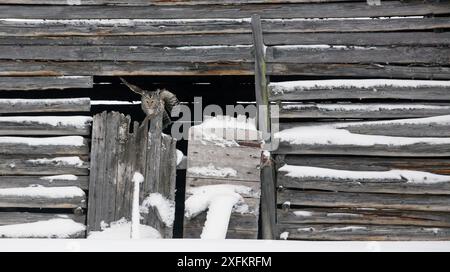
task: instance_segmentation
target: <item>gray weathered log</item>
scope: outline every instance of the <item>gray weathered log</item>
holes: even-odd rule
[[[300,191],[302,190],[285,190],[278,193],[277,203],[282,204],[289,201],[291,206],[303,206],[326,207],[355,208],[395,209],[404,210],[431,211],[439,211],[446,212],[450,211],[450,196],[407,195],[405,194],[400,195],[386,194],[355,193],[341,192],[336,193],[332,192]]]
[[[275,167],[271,157],[268,157],[263,154],[261,157],[261,228],[262,238],[267,239],[274,240],[276,236],[276,192],[275,188],[276,184],[275,171]]]
[[[86,219],[86,215],[66,214],[43,213],[25,212],[0,212],[0,226],[18,224],[31,223],[39,221],[44,221],[46,220],[66,218],[71,219],[79,223],[85,224]]]
[[[44,123],[46,122],[39,122],[39,120],[33,120],[33,116],[29,120],[25,121],[22,119],[27,119],[26,115],[18,120],[13,117],[0,117],[0,136],[10,135],[25,136],[39,135],[42,136],[58,136],[79,135],[86,136],[90,135],[90,123],[86,123],[80,126],[77,125],[75,126],[69,123],[65,122],[65,117],[61,118],[57,125],[49,124]],[[49,116],[45,118],[53,119],[51,121],[58,121],[58,116]],[[72,117],[75,119],[78,117]]]
[[[34,176],[0,176],[0,188],[12,188],[29,187],[33,185],[38,185],[46,187],[57,187],[74,186],[79,187],[84,190],[88,190],[88,176],[76,176],[77,180],[66,180],[62,178],[55,177],[49,176]]]
[[[37,112],[41,113],[54,112],[90,112],[90,98],[76,98],[74,99],[66,98],[64,99],[0,99],[0,113],[32,113]]]
[[[63,76],[61,77],[0,77],[0,90],[13,90],[17,91],[34,90],[58,89],[81,88],[93,88],[93,78],[88,76],[79,76],[74,77],[68,76]]]
[[[292,240],[329,240],[344,241],[353,240],[388,241],[422,241],[445,240],[450,240],[450,228],[434,228],[424,227],[402,226],[384,226],[362,225],[344,225],[338,226],[334,225],[296,224],[294,225],[279,225],[279,233],[287,232],[289,234],[287,239]]]
[[[63,156],[85,155],[89,154],[89,148],[88,143],[85,138],[82,146],[61,144],[55,145],[49,145],[45,144],[41,145],[29,145],[26,143],[11,143],[5,142],[0,143],[0,154],[3,155],[17,154],[22,155],[29,154],[34,155],[41,154],[57,156]],[[0,141],[1,142],[1,137]]]
[[[51,161],[53,157],[42,155],[29,156],[25,154],[24,156],[4,155],[0,156],[0,175],[21,176],[42,176],[65,175],[70,174],[80,176],[86,176],[89,172],[88,168],[89,166],[89,161],[83,159],[83,165],[73,165],[61,163],[57,161]],[[36,162],[35,159],[48,159],[48,162]]]
[[[0,207],[3,208],[75,208],[79,207],[84,208],[86,207],[86,201],[85,197],[61,198],[34,197],[26,196],[2,196],[0,199]]]
[[[135,0],[131,1],[127,0],[83,0],[81,5],[119,5],[142,6],[167,5],[200,5],[223,4],[248,4],[289,3],[316,3],[339,2],[352,2],[365,1],[363,0]],[[36,5],[46,4],[47,5],[74,5],[66,0],[3,0],[1,4],[13,4]]]

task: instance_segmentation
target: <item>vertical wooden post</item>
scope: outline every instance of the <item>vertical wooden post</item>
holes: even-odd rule
[[[265,45],[264,45],[261,21],[259,15],[253,15],[251,20],[253,37],[254,43],[255,67],[255,91],[257,107],[258,107],[257,116],[258,123],[257,125],[258,129],[265,135],[262,136],[267,137],[270,133],[270,115],[269,111],[268,90],[267,86],[268,84],[266,74]]]
[[[274,163],[270,155],[263,153],[261,159],[261,213],[261,231],[263,239],[276,239],[276,210],[275,187],[275,174]]]

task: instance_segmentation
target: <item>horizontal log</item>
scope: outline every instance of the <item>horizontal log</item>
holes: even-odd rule
[[[422,104],[418,103],[393,103],[389,104],[367,103],[337,103],[333,104],[319,103],[290,103],[288,104],[282,104],[280,108],[279,115],[274,114],[273,117],[286,118],[305,118],[322,119],[338,118],[375,119],[414,118],[437,116],[450,114],[450,104],[444,103],[426,103]]]
[[[226,239],[257,239],[257,231],[249,231],[237,230],[229,229],[226,235]],[[183,238],[190,239],[199,239],[202,232],[202,228],[184,228],[183,231]]]
[[[239,180],[232,179],[228,178],[226,179],[214,178],[210,178],[186,177],[186,185],[190,188],[198,187],[200,186],[219,185],[224,184],[242,186],[246,186],[251,188],[254,195],[253,197],[257,196],[259,196],[256,198],[259,198],[261,186],[258,180],[253,181]],[[246,197],[252,197],[252,196],[243,196]],[[186,194],[189,195],[188,191]]]
[[[361,0],[135,0],[131,1],[127,0],[83,0],[82,3],[78,4],[65,0],[2,0],[2,4],[13,4],[36,5],[43,5],[41,4],[50,5],[119,5],[142,6],[167,5],[200,5],[223,4],[249,4],[278,3],[276,4],[285,3],[316,3],[339,2],[352,2],[363,1]]]
[[[444,65],[450,63],[450,48],[420,47],[394,47],[390,48],[386,47],[331,47],[327,45],[297,46],[280,46],[268,47],[267,52],[267,62],[282,63],[302,63],[306,64],[323,63],[377,63],[402,64],[425,63],[440,64]],[[4,50],[9,51],[6,47]]]
[[[172,7],[158,6],[152,7],[151,9],[131,6],[40,6],[18,5],[2,5],[0,12],[0,18],[37,19],[73,19],[90,18],[94,19],[107,18],[167,19],[186,18],[239,18],[250,17],[254,14],[258,14],[263,18],[316,18],[339,17],[352,17],[401,16],[443,14],[450,13],[450,7],[444,2],[429,2],[425,3],[418,1],[411,2],[389,1],[384,1],[382,5],[376,6],[370,6],[363,2],[333,3],[325,5],[318,3],[280,5],[274,4],[246,5],[214,5],[170,6]]]
[[[229,230],[253,231],[257,234],[258,228],[258,217],[254,214],[248,213],[246,214],[232,213],[230,219],[228,227]],[[204,212],[191,219],[184,219],[184,228],[194,228],[202,230],[204,226],[206,219],[206,212]]]
[[[324,207],[347,208],[364,208],[387,209],[409,210],[424,211],[439,211],[446,212],[450,211],[450,207],[449,196],[407,195],[380,194],[337,192],[339,193],[329,192],[301,191],[300,190],[285,190],[278,193],[277,203],[282,204],[288,201],[291,206],[305,206]]]
[[[18,91],[33,90],[59,89],[80,88],[93,88],[93,78],[86,76],[63,76],[61,77],[0,77],[0,90],[20,90]]]
[[[441,81],[436,82],[436,86],[426,86],[427,82],[420,81],[423,86],[412,87],[408,87],[389,85],[389,82],[383,83],[380,79],[380,84],[375,83],[371,86],[364,87],[348,86],[337,86],[327,85],[328,80],[316,81],[317,85],[313,87],[303,87],[300,81],[297,86],[289,87],[284,83],[274,83],[269,85],[270,100],[275,101],[282,100],[286,101],[305,100],[334,100],[357,99],[392,99],[425,100],[450,100],[450,83],[447,87],[443,81],[442,86],[438,86]],[[335,83],[352,84],[352,81],[348,81],[342,80]],[[430,80],[429,85],[435,82]],[[354,82],[358,85],[358,80]],[[305,81],[306,84],[311,81]]]
[[[17,117],[10,116],[8,117],[0,117],[0,136],[11,135],[22,135],[26,136],[39,135],[56,135],[60,136],[67,135],[79,135],[86,136],[90,135],[90,131],[91,127],[90,122],[91,118],[83,116],[70,116],[66,117],[56,116],[41,116],[37,117],[31,116],[23,116]]]
[[[0,46],[0,58],[6,60],[41,60],[64,61],[134,61],[167,62],[253,62],[252,48],[248,46],[238,46],[172,47],[126,46],[88,46],[84,47],[76,46]],[[302,46],[278,46],[267,48],[267,61],[275,63],[302,63],[306,64],[317,63],[387,63],[410,64],[417,63],[450,64],[450,48],[422,47],[372,47],[368,48],[350,47],[329,48]]]
[[[27,155],[21,158],[6,156],[0,156],[0,176],[43,176],[66,175],[71,175],[84,176],[88,175],[89,162],[80,160],[79,161],[75,158],[70,158],[52,157],[48,157],[44,156],[40,157],[32,157]],[[3,181],[5,177],[0,177],[0,184]],[[67,163],[71,161],[74,163]]]
[[[35,61],[0,61],[0,76],[56,76],[68,74],[108,76],[149,76],[164,75],[189,76],[220,75],[253,75],[254,68],[252,63],[191,63],[187,62],[171,63],[163,62],[159,63],[155,62],[111,62],[107,61],[75,62]],[[321,76],[358,77],[383,78],[433,79],[450,79],[450,68],[445,67],[396,66],[390,65],[368,64],[304,64],[282,63],[267,63],[267,75],[288,75]]]
[[[354,180],[350,179],[318,178],[311,177],[299,178],[293,178],[280,171],[277,178],[277,185],[287,189],[316,190],[339,192],[375,193],[396,194],[416,194],[420,195],[424,194],[431,195],[450,195],[450,182],[433,183],[429,184],[425,183],[411,183],[404,181],[398,181],[378,179],[362,179]]]
[[[345,122],[323,123],[309,123],[307,124],[299,122],[281,123],[279,127],[282,130],[310,125],[323,125],[328,124],[333,127],[346,130],[352,133],[368,135],[401,136],[399,137],[449,137],[450,133],[450,115],[444,115],[446,116],[441,116],[425,118],[401,119],[396,120],[380,121]]]
[[[277,166],[279,167],[286,163],[290,165],[298,165],[318,167],[346,170],[361,171],[388,171],[392,169],[397,169],[421,171],[445,175],[450,175],[450,159],[446,158],[441,158],[437,159],[433,158],[413,158],[378,157],[358,156],[357,158],[348,156],[311,156],[289,155],[277,156]]]
[[[434,212],[433,213],[427,212],[388,210],[378,210],[346,209],[318,208],[301,208],[299,209],[277,210],[277,219],[280,224],[355,224],[378,225],[402,225],[417,226],[440,227],[450,227],[450,213]]]
[[[37,154],[56,155],[85,155],[89,154],[88,140],[79,136],[65,136],[61,137],[38,138],[28,137],[0,137],[0,155],[17,154],[25,154],[27,155],[32,154],[39,155]]]
[[[289,240],[325,240],[346,241],[350,240],[373,241],[425,241],[450,240],[450,228],[433,228],[423,227],[401,226],[382,226],[360,225],[324,225],[306,224],[298,225],[300,224],[290,225],[278,225],[279,234],[284,233]]]
[[[197,46],[220,45],[252,45],[252,37],[250,33],[191,34],[155,35],[150,36],[146,35],[125,35],[125,33],[121,36],[99,36],[100,34],[93,36],[88,36],[90,32],[86,32],[85,36],[31,36],[35,33],[35,29],[30,29],[30,36],[11,36],[18,33],[13,31],[7,36],[0,36],[0,45],[57,45],[61,46],[76,45],[82,46],[103,45],[128,46]],[[309,45],[324,44],[339,45],[375,46],[410,45],[446,45],[450,44],[450,32],[379,32],[375,34],[366,32],[360,32],[358,33],[265,33],[263,37],[266,45],[294,45],[298,44]],[[25,31],[25,29],[21,27],[21,31]]]
[[[77,207],[86,208],[86,201],[85,197],[61,198],[32,197],[20,196],[13,197],[9,196],[2,196],[0,199],[0,207],[5,208],[79,208]]]
[[[66,98],[64,99],[0,99],[0,113],[32,113],[37,112],[41,113],[54,112],[90,112],[90,98],[73,98],[75,99]]]
[[[130,42],[140,38],[134,36],[149,36],[147,45],[162,38],[169,39],[158,35],[188,35],[211,34],[252,34],[248,19],[216,19],[182,20],[134,20],[126,19],[113,21],[107,20],[13,20],[0,20],[0,36],[21,38],[25,36],[43,38],[47,36],[81,36],[105,38],[105,36],[130,36]],[[365,39],[373,41],[370,45],[377,44],[385,36],[390,40],[394,39],[391,33],[378,33],[369,37],[367,32],[416,31],[427,30],[438,30],[450,28],[450,24],[446,18],[406,18],[396,19],[351,19],[341,20],[337,19],[315,20],[262,20],[262,26],[266,41],[271,41],[275,44],[291,44],[295,41],[299,44],[325,44],[335,44],[340,36],[351,44],[358,40]],[[448,36],[444,33],[423,33],[414,38],[409,32],[397,36],[397,40],[411,38],[411,42],[393,42],[393,44],[417,44],[420,38],[428,37],[448,40]],[[189,36],[171,38],[184,39],[189,38]],[[357,32],[362,36],[356,36],[350,32]],[[202,39],[210,37],[206,35],[198,37]],[[302,36],[306,37],[306,41],[300,40]],[[355,41],[351,41],[348,37],[354,37]],[[120,37],[111,37],[120,41]],[[83,37],[78,37],[74,40],[78,40]],[[213,44],[222,44],[217,41]],[[310,33],[310,35],[300,35]],[[274,40],[275,36],[279,40]],[[332,41],[329,43],[321,42]]]
[[[0,188],[16,188],[33,186],[38,185],[46,187],[57,187],[74,186],[79,187],[84,190],[88,190],[88,176],[61,175],[54,176],[0,176]]]
[[[86,219],[86,215],[69,214],[65,214],[43,213],[21,212],[0,212],[0,226],[7,225],[30,223],[54,219],[68,218],[73,220],[79,223],[85,224]]]

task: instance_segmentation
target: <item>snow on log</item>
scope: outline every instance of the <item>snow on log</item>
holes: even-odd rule
[[[0,196],[5,197],[27,197],[53,198],[68,198],[85,197],[84,191],[79,188],[74,186],[64,187],[54,187],[50,188],[41,186],[29,186],[31,187],[17,188],[4,188],[0,189]]]
[[[115,240],[123,240],[130,239],[130,231],[132,223],[128,221],[124,218],[120,219],[120,220],[110,223],[109,226],[104,226],[101,231],[91,231],[86,239],[92,239]],[[149,226],[145,225],[139,225],[139,229],[140,239],[160,239],[161,237],[160,233],[155,229]]]
[[[139,230],[140,232],[140,219],[139,206],[140,184],[144,182],[144,178],[142,174],[138,172],[135,172],[132,179],[133,187],[133,195],[132,210],[131,231],[130,235],[131,239],[139,239],[140,235]]]
[[[189,167],[187,170],[188,173],[196,176],[211,177],[223,178],[230,177],[235,177],[237,176],[237,172],[235,169],[227,167],[216,167],[211,163],[207,165],[209,166],[199,167]]]
[[[87,116],[11,116],[9,117],[0,117],[0,135],[41,135],[39,136],[48,135],[89,135],[92,118]]]
[[[17,224],[12,225],[0,226],[0,237],[9,238],[77,238],[84,237],[86,228],[84,224],[78,223],[70,219],[62,219],[52,219],[44,221],[40,221],[31,223]]]
[[[37,112],[41,113],[48,112],[90,112],[90,98],[73,98],[69,99],[64,99],[0,99],[0,113],[32,113]]]
[[[67,155],[84,155],[89,153],[89,148],[87,142],[87,140],[80,136],[72,136],[50,137],[41,138],[35,137],[10,137],[6,136],[4,137],[0,137],[0,154],[44,154]]]
[[[168,227],[172,227],[174,222],[175,214],[175,205],[174,201],[168,199],[159,193],[152,193],[146,198],[145,198],[141,205],[140,209],[140,213],[149,214],[149,207],[154,207],[157,211],[159,217],[164,224]]]

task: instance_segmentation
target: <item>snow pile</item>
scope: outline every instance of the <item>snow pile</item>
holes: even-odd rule
[[[364,230],[368,229],[366,227],[356,226],[348,226],[344,227],[338,227],[328,228],[322,231],[326,232],[328,231],[343,232],[351,232],[360,230]]]
[[[17,224],[12,225],[0,226],[0,237],[17,238],[69,238],[78,234],[85,231],[85,225],[76,222],[71,219],[62,219],[52,219],[44,221],[40,221],[31,223]]]
[[[92,117],[84,116],[12,116],[8,117],[0,117],[0,122],[10,122],[30,124],[43,124],[53,126],[68,126],[72,127],[81,128],[85,127],[92,122]]]
[[[301,217],[308,217],[312,216],[313,213],[309,211],[294,211],[294,215]]]
[[[284,173],[286,176],[294,178],[300,178],[306,180],[319,179],[323,179],[331,181],[336,181],[351,180],[362,181],[366,180],[382,182],[401,182],[415,184],[433,184],[445,182],[450,182],[450,175],[442,175],[419,171],[407,170],[401,170],[395,169],[387,171],[360,171],[338,170],[326,168],[303,166],[295,166],[287,164],[278,169],[279,173]]]
[[[51,145],[56,146],[60,145],[73,146],[85,146],[84,138],[80,136],[64,136],[60,137],[48,137],[44,138],[28,137],[0,137],[0,144],[24,144],[32,146],[47,145]]]
[[[201,236],[202,239],[225,239],[228,228],[229,220],[234,207],[245,204],[242,195],[253,195],[252,190],[249,186],[221,184],[219,185],[210,185],[190,188],[188,192],[191,196],[185,201],[185,216],[188,218],[192,218],[204,211],[208,210],[206,221]]]
[[[289,232],[284,232],[280,234],[280,239],[285,240],[287,240],[289,236]]]
[[[340,128],[338,124],[327,124],[323,125],[316,125],[296,127],[283,130],[275,134],[275,138],[277,138],[282,142],[286,142],[292,144],[303,145],[340,145],[363,146],[385,145],[394,146],[404,146],[422,143],[423,144],[450,144],[450,138],[417,137],[400,137],[376,135],[365,135],[352,133],[346,129]]]
[[[176,164],[179,165],[180,165],[180,164],[182,161],[184,157],[184,156],[183,152],[177,149],[176,152],[177,157]]]
[[[118,240],[123,240],[130,239],[131,229],[131,223],[124,218],[123,217],[120,221],[112,222],[109,226],[105,224],[103,229],[102,227],[102,231],[94,231],[89,233],[87,239]],[[139,229],[140,239],[160,239],[161,237],[160,233],[155,229],[149,226],[143,225],[139,225]]]
[[[237,172],[235,169],[227,167],[216,167],[211,163],[207,165],[209,166],[203,167],[189,167],[187,171],[191,174],[201,176],[218,177],[222,178],[229,177],[235,177],[237,176]]]
[[[175,214],[175,205],[174,201],[172,201],[166,198],[159,193],[152,193],[146,198],[144,200],[140,208],[141,213],[149,213],[149,207],[155,207],[158,212],[160,218],[164,223],[167,227],[171,227],[173,225]]]
[[[84,191],[78,187],[73,186],[61,187],[45,187],[39,185],[35,186],[16,188],[0,188],[0,197],[33,197],[54,198],[67,198],[84,197],[85,195]]]
[[[269,87],[272,93],[276,95],[298,91],[321,90],[344,89],[356,88],[361,89],[371,89],[375,91],[380,88],[385,88],[389,87],[394,88],[415,88],[438,87],[450,87],[450,81],[422,80],[404,80],[382,79],[357,79],[355,80],[315,80],[293,81],[270,83]]]
[[[139,239],[140,235],[140,222],[139,203],[139,198],[140,194],[139,191],[140,187],[140,183],[144,183],[144,178],[142,174],[138,172],[135,172],[132,179],[132,183],[134,184],[132,208],[132,215],[131,234],[131,238],[134,239]]]
[[[334,128],[342,128],[358,126],[371,126],[386,125],[390,124],[395,125],[421,125],[426,124],[431,126],[436,125],[442,125],[440,126],[450,125],[450,115],[444,115],[440,116],[436,116],[423,118],[402,119],[394,120],[374,121],[368,122],[345,122],[333,124]]]
[[[83,166],[84,162],[77,156],[72,156],[70,157],[57,157],[49,159],[48,158],[34,159],[27,160],[27,162],[34,164],[42,165],[46,165],[51,164],[57,166],[74,166],[79,167]]]
[[[55,180],[75,181],[78,180],[78,177],[74,175],[69,174],[67,175],[62,175],[46,176],[39,178],[42,180],[48,180],[50,183],[54,181]]]
[[[205,120],[202,124],[191,127],[190,132],[190,136],[192,140],[196,140],[201,142],[204,144],[213,143],[219,146],[225,147],[236,146],[240,145],[234,140],[256,140],[259,136],[256,126],[256,122],[254,118],[248,118],[244,115],[240,115],[235,118],[228,116],[205,117]]]

